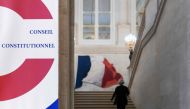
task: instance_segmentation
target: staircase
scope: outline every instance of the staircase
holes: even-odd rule
[[[75,102],[74,107],[74,109],[116,109],[116,105],[113,105],[113,104],[110,100],[112,96],[113,92],[77,92],[79,91],[75,92],[74,97],[75,97],[74,104]],[[128,104],[126,108],[127,109],[136,109],[132,101],[130,100],[132,99],[129,99]]]

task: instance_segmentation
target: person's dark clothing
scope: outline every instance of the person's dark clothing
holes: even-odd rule
[[[122,104],[117,104],[117,109],[125,109],[126,105]]]
[[[130,61],[131,61],[133,54],[133,50],[130,50],[130,54],[129,57]]]
[[[125,105],[129,104],[128,103],[128,95],[130,94],[129,90],[126,86],[122,85],[121,85],[117,87],[116,86],[115,93],[114,91],[112,98],[111,99],[112,101],[115,97],[114,104],[117,105],[117,109],[125,109]]]

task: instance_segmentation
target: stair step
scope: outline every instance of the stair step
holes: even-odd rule
[[[116,109],[116,105],[113,105],[113,101],[112,103],[110,100],[112,96],[113,92],[108,91],[104,92],[97,91],[95,92],[89,92],[85,91],[87,92],[75,92],[74,97],[74,103],[75,103],[74,105],[75,109]],[[136,109],[131,99],[129,98],[127,107],[125,108],[130,109]]]
[[[111,102],[75,102],[76,105],[86,105],[84,104],[93,105],[107,105],[105,104],[113,105],[113,103]],[[132,101],[131,103],[128,103],[128,105],[133,105]]]
[[[86,104],[84,105],[75,105],[75,107],[116,107],[116,105],[111,105],[113,104],[108,105],[104,104],[106,105],[92,105]],[[134,107],[134,105],[127,105],[127,107]]]
[[[98,103],[114,103],[109,100],[74,100],[75,103],[92,103],[90,102],[95,103],[93,102]],[[128,101],[128,103],[134,103],[132,101]]]
[[[92,107],[88,108],[90,107],[85,107],[79,108],[81,107],[76,107],[73,109],[116,109],[116,107],[110,107],[112,108],[108,107],[109,108],[106,107],[102,108]],[[128,107],[127,107],[125,108],[128,109],[137,109],[133,107],[132,108]]]

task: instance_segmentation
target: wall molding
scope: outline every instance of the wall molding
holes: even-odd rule
[[[78,54],[129,54],[129,52],[127,48],[128,47],[122,46],[75,46],[75,53]]]

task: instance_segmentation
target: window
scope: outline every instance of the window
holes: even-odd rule
[[[95,39],[95,0],[83,0],[83,39]]]
[[[81,36],[82,41],[93,43],[110,42],[113,40],[112,34],[113,30],[113,28],[111,28],[113,24],[112,21],[113,20],[112,18],[113,14],[112,9],[112,0],[81,0],[82,2],[82,9],[81,18],[82,16],[81,27],[80,25],[81,29],[82,37]]]

